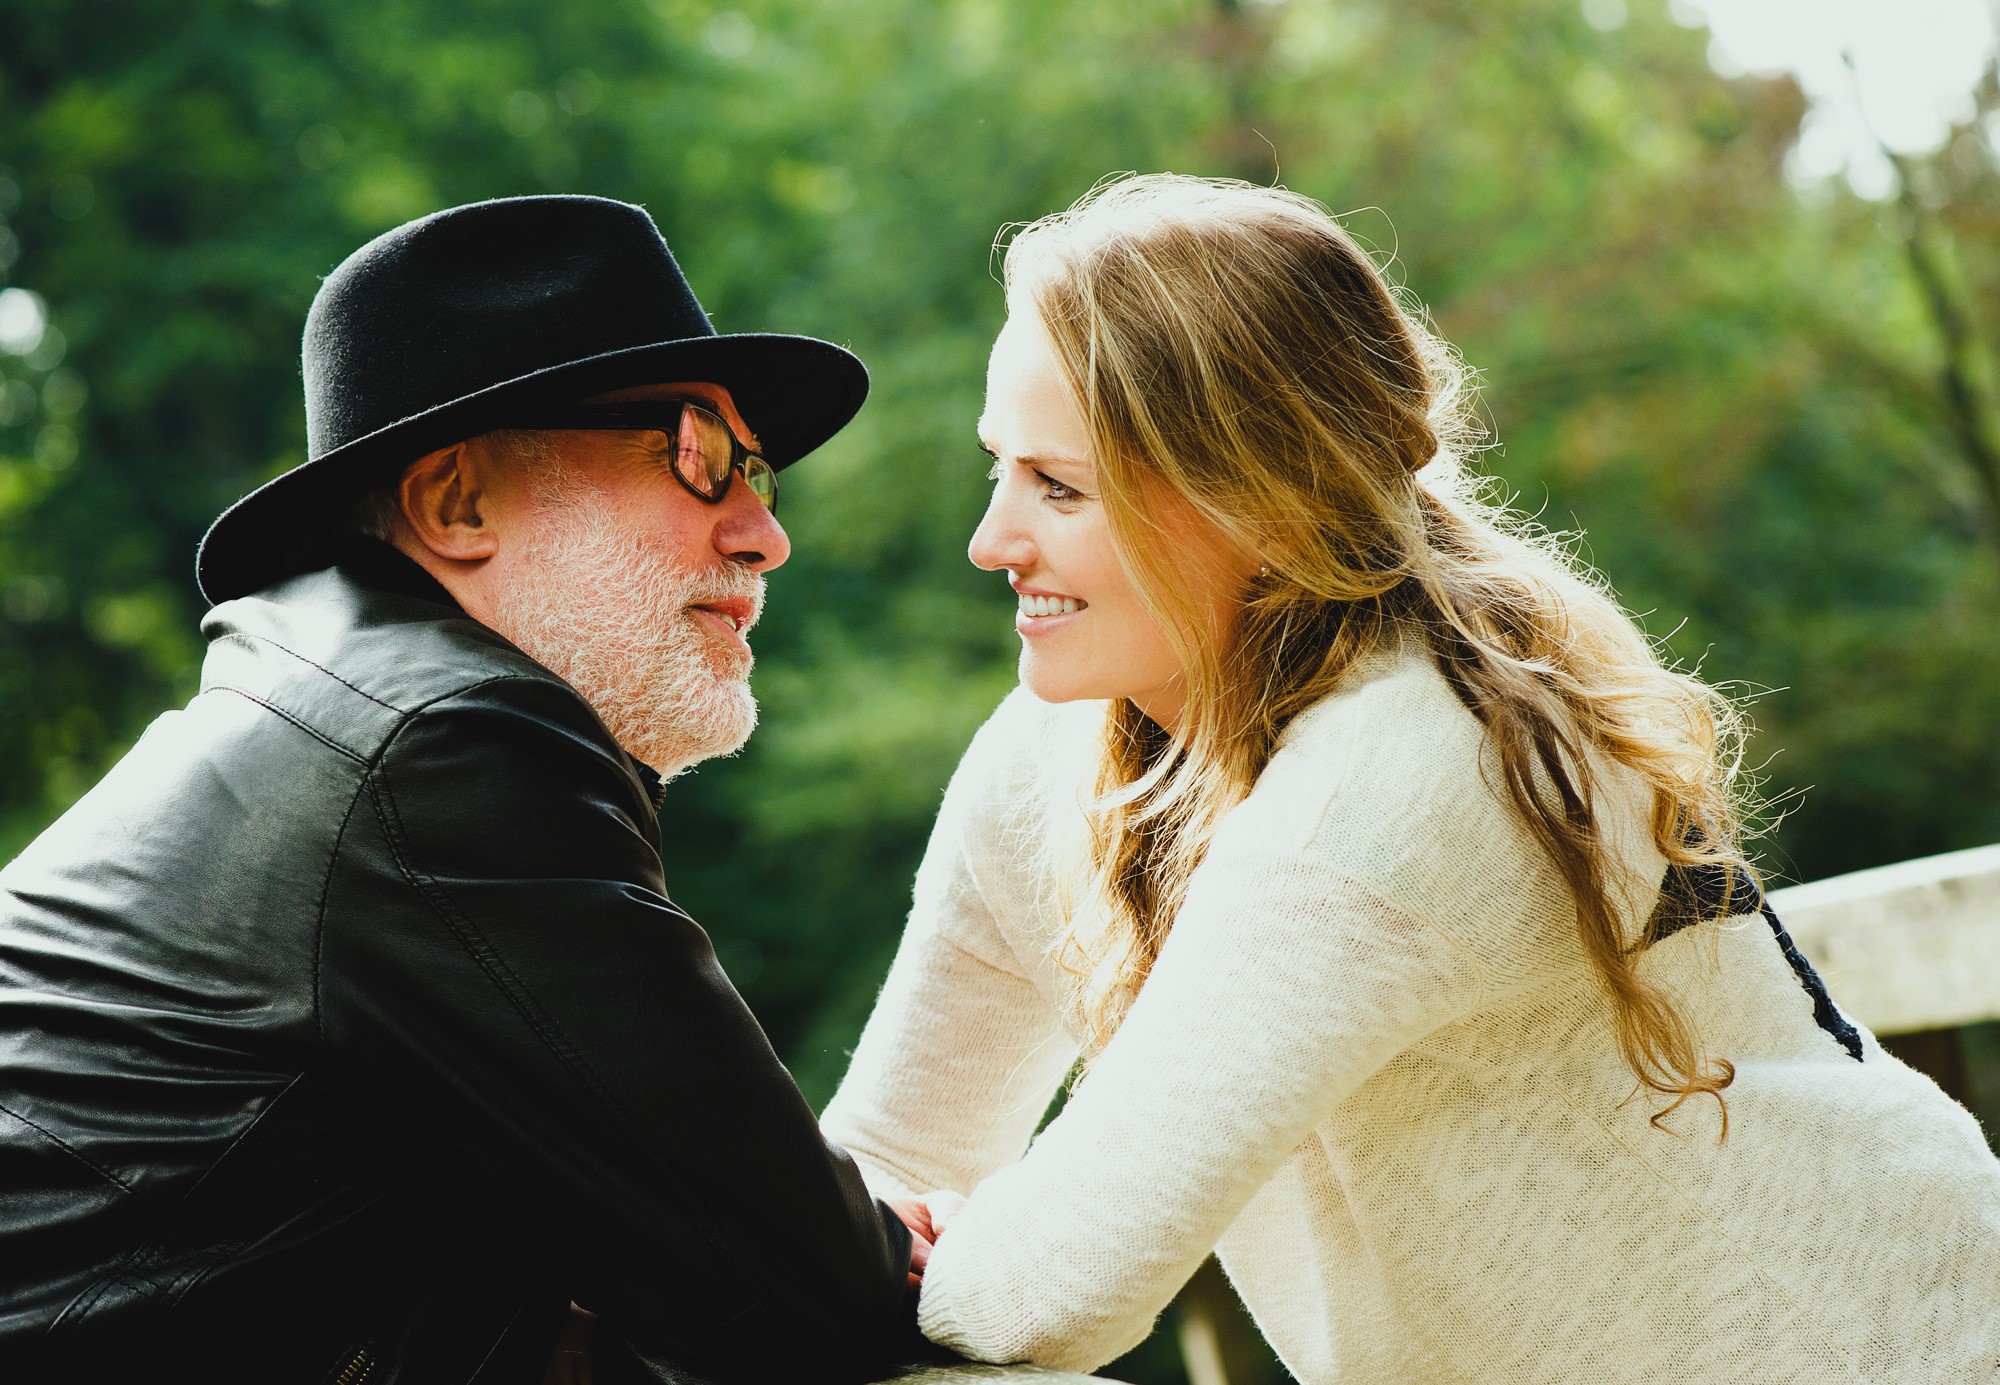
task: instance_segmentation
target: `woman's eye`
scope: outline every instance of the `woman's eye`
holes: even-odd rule
[[[1028,468],[1043,489],[1043,498],[1049,502],[1063,504],[1083,499],[1083,494],[1075,488],[1055,479],[1039,469]],[[986,479],[997,484],[1003,480],[1008,464],[995,454],[989,453],[990,462],[986,475]]]
[[[1067,501],[1077,498],[1077,491],[1037,470],[1036,475],[1044,485],[1046,497],[1052,501]]]

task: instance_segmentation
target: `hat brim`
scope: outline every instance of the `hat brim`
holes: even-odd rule
[[[814,338],[776,334],[739,334],[688,338],[633,347],[561,364],[505,381],[391,424],[295,467],[233,504],[208,529],[197,554],[197,580],[204,597],[214,604],[253,592],[299,570],[303,549],[383,475],[439,448],[508,425],[520,410],[648,384],[701,381],[726,387],[773,469],[782,469],[824,444],[855,416],[868,394],[868,371],[845,349]]]

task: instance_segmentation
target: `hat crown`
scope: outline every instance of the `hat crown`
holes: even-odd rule
[[[643,209],[620,201],[586,196],[536,196],[496,200],[448,209],[391,230],[355,251],[324,280],[308,315],[302,349],[309,457],[317,458],[448,401],[568,363],[668,339],[713,336],[714,331],[655,225]]]

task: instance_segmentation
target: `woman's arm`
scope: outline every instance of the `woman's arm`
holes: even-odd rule
[[[917,876],[912,913],[894,962],[842,1085],[822,1117],[823,1132],[853,1154],[878,1197],[918,1196],[939,1189],[966,1190],[1020,1156],[1076,1054],[1047,1003],[1023,968],[990,909],[966,850],[968,826],[990,832],[1003,795],[998,783],[1023,752],[1008,726],[1041,713],[1016,694],[982,729],[951,782]]]
[[[1080,1088],[1022,1161],[983,1182],[942,1232],[927,1269],[919,1316],[925,1335],[974,1358],[1091,1370],[1136,1344],[1254,1193],[1364,1079],[1421,1037],[1475,1007],[1486,990],[1482,972],[1434,928],[1303,852],[1236,848],[1219,836],[1137,1001]]]

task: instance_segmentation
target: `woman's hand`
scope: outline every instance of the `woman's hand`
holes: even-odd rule
[[[913,1292],[918,1290],[932,1250],[947,1221],[964,1205],[965,1197],[956,1193],[941,1190],[929,1193],[920,1198],[883,1199],[912,1232],[911,1269],[909,1275],[909,1287]]]
[[[929,1209],[923,1201],[916,1199],[884,1199],[885,1204],[895,1212],[911,1232],[911,1265],[908,1275],[908,1289],[913,1294],[920,1290],[922,1279],[935,1239]]]

